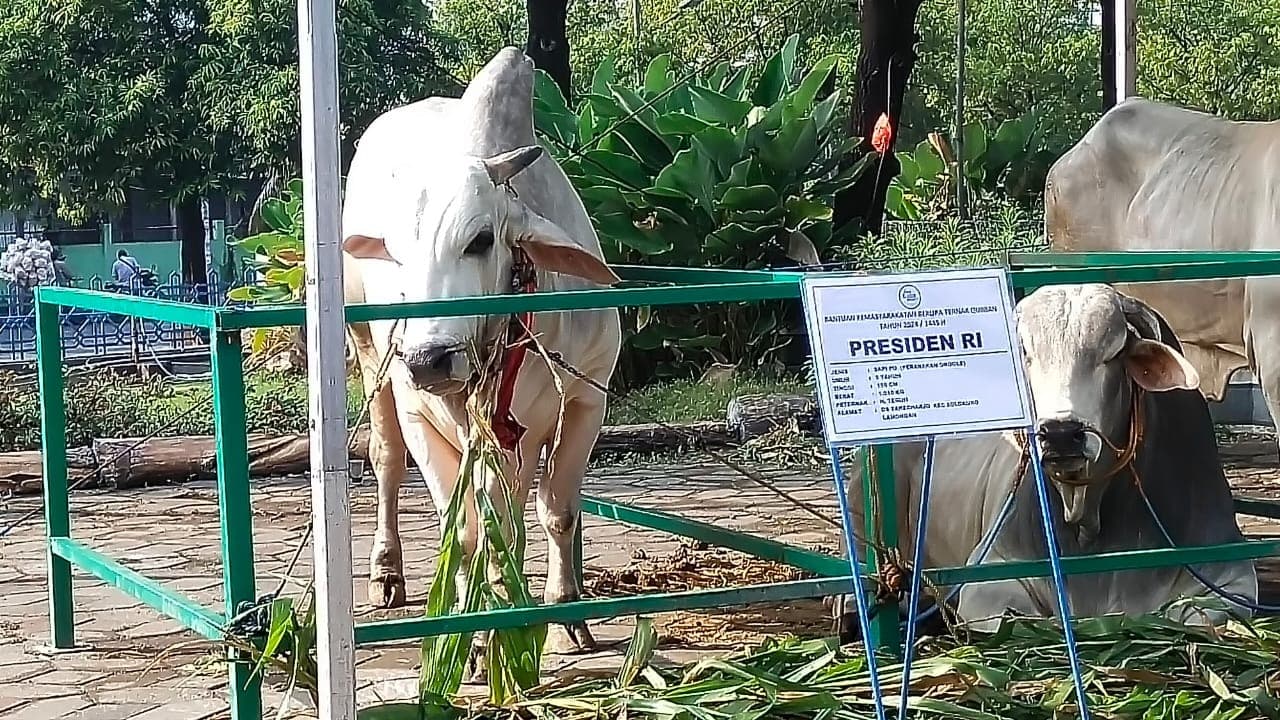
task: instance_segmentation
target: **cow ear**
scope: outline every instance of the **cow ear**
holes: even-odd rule
[[[388,252],[383,238],[377,238],[364,235],[351,235],[343,240],[343,251],[353,257],[361,259],[373,259],[397,262]]]
[[[482,161],[492,182],[495,187],[506,184],[516,175],[527,168],[543,154],[543,149],[540,145],[522,147],[487,158]]]
[[[526,252],[534,265],[543,270],[580,277],[602,285],[613,285],[621,280],[606,263],[593,255],[572,240],[560,227],[532,211],[526,211],[523,231],[516,240],[517,245]]]
[[[1126,352],[1125,362],[1128,375],[1143,389],[1153,392],[1163,392],[1176,389],[1195,390],[1199,385],[1199,376],[1193,366],[1178,352],[1166,344],[1156,341],[1144,339],[1137,339],[1132,341]]]

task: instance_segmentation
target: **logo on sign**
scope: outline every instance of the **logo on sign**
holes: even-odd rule
[[[898,294],[899,303],[906,309],[911,310],[918,308],[921,302],[921,294],[918,288],[912,284],[908,284],[900,287]]]

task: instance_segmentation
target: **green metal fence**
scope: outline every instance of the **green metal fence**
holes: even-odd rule
[[[301,306],[248,308],[209,307],[67,288],[41,288],[37,293],[38,355],[44,449],[44,482],[52,643],[57,648],[74,648],[73,567],[115,587],[203,637],[219,641],[227,635],[228,619],[256,600],[253,531],[245,418],[242,329],[302,325],[306,316]],[[222,609],[211,609],[73,539],[69,509],[64,386],[58,316],[60,307],[83,308],[199,327],[210,330],[224,603]],[[570,603],[434,617],[418,617],[358,624],[356,642],[365,644],[459,632],[828,596],[848,592],[852,581],[846,561],[804,549],[656,511],[584,497],[582,511],[605,518],[693,538],[811,571],[817,579],[730,588],[575,601]],[[799,299],[801,273],[787,272],[621,267],[622,285],[609,289],[450,299],[418,303],[347,306],[346,317],[351,321],[642,306]],[[1280,274],[1280,253],[1160,253],[1019,254],[1010,257],[1015,291],[1023,292],[1045,284],[1184,280]],[[1075,574],[1241,560],[1280,555],[1280,541],[1255,541],[1217,546],[1120,552],[1063,558],[1064,573]],[[896,547],[897,524],[879,522],[880,517],[896,518],[892,456],[887,448],[874,447],[862,455],[865,496],[879,495],[879,515],[867,513],[867,532],[881,547]],[[938,586],[1050,575],[1047,559],[928,569],[925,575]],[[260,683],[246,657],[230,657],[230,707],[233,720],[261,720]],[[900,650],[897,608],[876,613],[872,641],[889,653]],[[1238,512],[1280,518],[1279,505],[1255,499],[1238,499]],[[873,551],[864,559],[867,579],[874,582],[878,559]]]

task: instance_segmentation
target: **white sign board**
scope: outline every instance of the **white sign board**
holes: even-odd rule
[[[1033,417],[1014,327],[1013,304],[1007,274],[1002,267],[877,275],[815,274],[802,279],[802,296],[815,365],[825,433],[831,445],[861,444],[947,434],[1030,428]]]

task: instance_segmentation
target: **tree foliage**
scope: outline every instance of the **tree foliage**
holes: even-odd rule
[[[291,0],[8,0],[0,5],[0,170],[7,171],[4,204],[21,205],[41,198],[52,202],[63,217],[74,221],[122,206],[130,187],[146,187],[179,202],[211,190],[229,188],[236,180],[297,161],[299,129],[296,4]],[[448,59],[448,45],[435,37],[425,5],[390,0],[347,0],[340,15],[340,72],[343,133],[349,144],[380,111],[454,85],[440,63]]]

